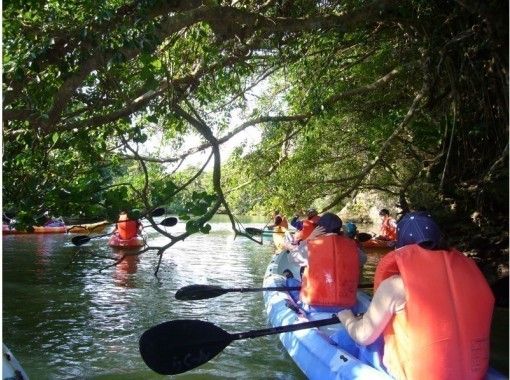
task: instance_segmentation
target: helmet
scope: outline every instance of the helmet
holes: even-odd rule
[[[347,222],[343,227],[343,230],[346,235],[352,238],[356,235],[357,231],[357,228],[355,224],[351,222]]]
[[[436,248],[440,245],[442,233],[436,223],[428,212],[421,211],[417,212],[412,212],[404,215],[397,225],[397,234],[396,249],[406,245],[423,243],[427,245],[428,248],[432,249]]]

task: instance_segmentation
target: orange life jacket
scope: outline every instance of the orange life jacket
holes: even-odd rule
[[[483,379],[488,368],[489,352],[489,339],[494,298],[485,279],[475,263],[456,250],[444,251],[432,251],[424,249],[417,245],[409,245],[389,253],[379,262],[374,279],[375,290],[383,280],[398,273],[402,277],[406,291],[406,304],[404,310],[397,312],[384,331],[384,351],[383,362],[396,379],[471,380]]]
[[[137,236],[138,228],[138,221],[134,220],[129,220],[127,214],[120,214],[117,225],[117,229],[119,237],[124,240],[127,240]]]
[[[397,233],[395,225],[395,221],[394,219],[390,217],[386,217],[382,222],[380,231],[380,235],[387,239],[388,240],[396,240],[397,236]]]
[[[359,279],[359,268],[357,246],[353,239],[338,235],[324,235],[307,242],[308,248],[308,265],[303,274],[302,284],[300,294],[301,300],[311,306],[334,307],[352,307],[356,302],[356,296]]]
[[[302,229],[295,234],[294,239],[294,240],[298,241],[301,240],[305,240],[313,231],[317,225],[318,221],[320,218],[319,216],[315,216],[310,219],[307,219],[302,222]]]

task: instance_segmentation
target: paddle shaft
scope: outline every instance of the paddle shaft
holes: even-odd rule
[[[224,289],[225,292],[238,292],[242,293],[247,292],[268,291],[288,291],[299,290],[302,288],[298,286],[295,287],[276,287],[256,288],[234,288]]]
[[[194,300],[200,300],[214,298],[230,292],[236,292],[243,293],[247,292],[270,291],[298,291],[302,288],[300,286],[290,287],[283,286],[279,287],[246,288],[223,288],[213,285],[204,285],[196,284],[183,287],[178,290],[175,295],[176,299],[185,301]],[[373,287],[373,284],[359,284],[357,288],[368,289]]]
[[[250,338],[255,338],[263,336],[272,335],[306,329],[340,323],[338,318],[335,314],[335,316],[327,319],[311,321],[302,323],[289,325],[281,326],[271,328],[256,330],[252,330],[244,332],[230,334],[231,340],[238,340]]]

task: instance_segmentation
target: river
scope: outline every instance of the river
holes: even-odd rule
[[[193,284],[213,284],[228,287],[259,287],[267,264],[274,250],[270,240],[260,246],[241,236],[235,239],[229,223],[217,217],[209,235],[195,234],[165,252],[158,278],[153,275],[158,259],[154,253],[148,253],[115,267],[109,267],[119,255],[107,245],[108,237],[94,239],[79,248],[71,244],[71,234],[52,234],[8,235],[3,237],[3,340],[16,356],[32,379],[157,379],[162,377],[152,371],[143,363],[138,350],[138,340],[143,331],[156,324],[173,319],[197,319],[209,321],[230,332],[237,332],[268,327],[261,293],[232,293],[213,299],[182,302],[174,299],[175,291],[183,286]],[[174,377],[185,379],[304,379],[303,375],[287,355],[276,336],[271,336],[234,342],[218,356],[196,370]],[[166,239],[154,232],[148,232],[153,246]],[[184,230],[184,223],[180,223],[170,230],[177,233]],[[246,224],[260,229],[263,223]]]
[[[153,275],[158,259],[152,252],[128,261],[116,267],[109,267],[120,254],[107,246],[108,237],[93,239],[86,245],[77,248],[71,242],[72,234],[35,235],[9,235],[3,237],[3,340],[16,356],[32,380],[79,379],[101,380],[158,379],[162,378],[146,366],[139,355],[138,339],[147,328],[165,321],[179,319],[196,319],[209,321],[232,333],[268,327],[261,293],[230,293],[217,298],[185,302],[174,300],[175,291],[185,285],[198,284],[212,284],[227,287],[260,287],[263,275],[274,249],[271,240],[265,240],[263,245],[256,244],[245,238],[235,238],[225,218],[220,216],[213,219],[211,234],[195,234],[165,252],[158,278]],[[187,373],[175,376],[176,379],[264,379],[301,380],[306,379],[286,353],[276,335],[233,342],[219,355],[206,364]],[[500,326],[493,331],[491,356],[500,369],[508,374],[508,309],[496,309],[495,322]],[[364,274],[369,283],[380,255],[369,254]],[[167,242],[164,238],[147,228],[152,246]],[[184,222],[169,229],[176,233],[184,231]],[[246,226],[262,228],[263,224],[246,221]]]
[[[107,245],[108,237],[94,239],[79,248],[71,243],[72,234],[51,234],[9,235],[3,237],[3,340],[16,356],[32,379],[161,379],[146,366],[139,355],[138,339],[147,328],[165,321],[177,319],[197,319],[209,321],[232,333],[268,327],[261,293],[230,293],[214,299],[182,302],[174,298],[175,291],[183,286],[193,284],[212,284],[227,287],[260,287],[266,267],[274,250],[271,240],[266,240],[262,246],[242,237],[235,238],[229,223],[223,217],[215,217],[210,235],[196,234],[170,248],[164,255],[158,278],[153,275],[158,259],[154,253],[148,253],[114,267],[109,267],[119,254]],[[280,345],[277,335],[233,342],[218,356],[199,368],[175,377],[185,379],[276,379],[294,380],[305,378]],[[152,246],[167,240],[148,228]],[[366,267],[368,276],[372,273],[378,258],[370,256]],[[174,232],[184,231],[184,222],[169,229]],[[249,226],[262,228],[264,223],[248,223]]]

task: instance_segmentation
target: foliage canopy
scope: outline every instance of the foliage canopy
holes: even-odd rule
[[[110,216],[126,206],[148,210],[160,204],[171,205],[182,217],[191,218],[188,233],[207,232],[206,222],[217,211],[227,212],[237,230],[235,214],[278,207],[289,213],[316,203],[325,209],[338,209],[359,191],[376,190],[398,197],[404,209],[422,206],[453,210],[460,220],[477,211],[484,225],[508,225],[508,1],[368,1],[248,0],[216,1],[111,0],[55,1],[8,1],[3,8],[3,200],[5,209],[16,209],[19,219],[26,224],[46,210],[65,215]],[[250,144],[250,134],[227,162],[220,161],[224,143],[257,127],[262,137],[260,143]],[[203,166],[181,172],[175,170],[192,154],[203,150],[214,171],[206,173]],[[202,141],[188,150],[182,150],[186,137],[196,134]],[[144,143],[157,140],[164,149],[150,153],[143,149]],[[428,204],[422,205],[424,188],[430,188]]]

